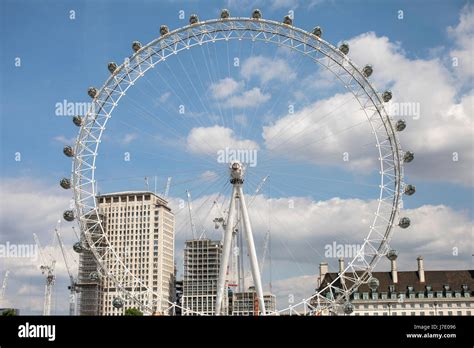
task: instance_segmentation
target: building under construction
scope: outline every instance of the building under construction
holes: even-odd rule
[[[232,315],[237,316],[250,316],[259,315],[260,312],[259,307],[259,303],[256,292],[254,287],[250,287],[249,291],[243,292],[237,292],[233,294],[232,309]],[[274,294],[268,293],[264,293],[265,313],[268,314],[274,314],[276,310],[276,298]]]
[[[214,315],[217,293],[217,286],[219,274],[219,269],[223,246],[221,241],[213,241],[209,239],[196,239],[194,240],[189,240],[185,242],[184,257],[184,268],[183,291],[182,303],[184,310],[183,315],[196,315],[196,313],[207,315]],[[223,302],[227,304],[227,293]],[[225,313],[228,313],[228,306],[226,306]]]
[[[102,288],[99,276],[97,263],[92,251],[85,249],[79,254],[78,282],[76,286],[80,294],[78,301],[79,315],[84,316],[94,316],[102,314],[101,298]],[[83,236],[81,236],[81,245],[87,245],[83,239]],[[105,222],[103,219],[102,223],[105,227]],[[97,225],[97,231],[99,228]]]

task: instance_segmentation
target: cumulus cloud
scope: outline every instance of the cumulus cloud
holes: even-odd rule
[[[59,135],[54,137],[53,140],[65,145],[74,145],[76,138],[74,137],[68,138],[63,135]]]
[[[137,134],[135,133],[126,133],[121,141],[121,142],[123,145],[127,145],[129,144],[137,138]]]
[[[210,89],[211,94],[213,98],[218,99],[222,99],[234,94],[239,91],[243,88],[243,81],[238,82],[231,78],[227,77],[215,83],[211,84]]]
[[[269,229],[271,233],[272,286],[280,308],[289,305],[289,295],[294,296],[295,303],[312,295],[315,288],[319,262],[327,260],[331,272],[338,269],[338,255],[326,255],[327,246],[338,245],[360,246],[366,237],[370,227],[377,202],[372,200],[334,198],[322,201],[315,201],[307,197],[288,197],[270,198],[260,195],[246,194],[258,258],[263,254],[264,237]],[[473,225],[471,220],[466,212],[458,212],[444,205],[424,205],[418,208],[404,210],[403,214],[411,218],[412,224],[407,230],[395,226],[391,247],[399,251],[399,271],[416,269],[416,257],[422,254],[425,258],[426,269],[469,269],[471,260],[471,232]],[[216,198],[217,194],[203,196],[193,200],[195,218],[199,223],[198,230],[204,230],[207,238],[218,239],[222,238],[222,230],[214,230],[213,217],[220,216],[218,210],[211,204]],[[270,257],[267,253],[266,265],[263,269],[262,276],[265,289],[269,287],[269,263]],[[178,236],[183,240],[189,238],[190,227],[185,224]],[[384,257],[380,262],[376,270],[389,270],[389,263]],[[225,210],[229,200],[221,201],[221,210]],[[347,263],[354,255],[344,255]],[[251,285],[251,279],[247,273],[247,285]],[[185,213],[181,218],[186,219]]]
[[[56,267],[56,280],[53,309],[53,313],[66,314],[68,309],[68,276],[63,258],[54,234],[54,230],[57,220],[61,218],[62,211],[68,208],[70,204],[70,192],[66,192],[57,185],[48,185],[43,182],[31,177],[23,177],[19,178],[3,178],[0,182],[0,193],[2,197],[0,204],[0,244],[26,247],[29,246],[34,247],[33,233],[37,234],[46,255],[51,255],[57,260]],[[45,278],[40,274],[38,254],[31,257],[4,257],[0,258],[2,272],[0,277],[4,277],[3,270],[9,270],[10,274],[6,294],[8,304],[16,308],[20,308],[22,314],[38,314],[42,312]],[[70,224],[63,222],[62,231],[62,236],[70,257],[70,265],[77,270],[77,256],[71,252],[75,237]]]
[[[223,105],[223,107],[230,108],[246,108],[251,106],[255,107],[259,104],[266,103],[272,96],[268,93],[263,93],[259,87],[255,87],[242,93],[238,95],[235,95],[229,98]]]
[[[189,133],[187,139],[187,150],[192,153],[199,154],[207,154],[213,156],[217,156],[217,152],[226,148],[237,149],[259,149],[259,145],[255,141],[244,139],[239,139],[232,129],[216,125],[212,127],[201,127],[193,128]]]
[[[350,93],[337,94],[330,98],[318,101],[294,113],[281,118],[274,123],[263,127],[263,137],[265,141],[266,148],[273,153],[295,160],[300,160],[320,164],[332,164],[343,165],[349,169],[364,172],[369,172],[374,169],[377,155],[373,147],[366,146],[370,140],[366,135],[371,133],[365,114]],[[345,160],[344,153],[348,154],[348,160]]]
[[[267,102],[272,96],[268,93],[263,93],[259,87],[255,87],[249,90],[243,91],[244,85],[244,81],[237,81],[231,78],[224,78],[217,82],[210,85],[209,92],[214,99],[219,100],[220,106],[224,108],[246,108],[250,106],[255,106]]]
[[[266,83],[272,80],[281,81],[287,81],[296,78],[296,74],[286,60],[278,58],[274,60],[272,57],[258,56],[247,58],[243,63],[241,69],[241,75],[248,80],[254,77],[258,78],[262,83]]]
[[[403,50],[401,44],[392,42],[386,37],[378,37],[375,33],[371,32],[360,35],[349,40],[351,59],[361,65],[368,63],[372,64],[375,70],[371,80],[379,90],[391,89],[394,95],[391,106],[399,106],[405,104],[413,105],[419,108],[419,114],[398,112],[392,113],[395,119],[404,118],[407,122],[407,128],[401,135],[402,148],[416,153],[416,160],[409,165],[409,175],[429,180],[443,181],[472,186],[472,170],[474,163],[472,118],[474,114],[474,92],[472,88],[460,95],[461,91],[455,82],[456,78],[450,69],[446,67],[441,59],[411,59]],[[377,156],[366,157],[368,149],[363,149],[364,139],[370,142],[370,131],[363,134],[364,126],[355,128],[342,135],[337,133],[341,128],[341,119],[348,125],[360,118],[360,113],[349,107],[343,107],[333,114],[345,113],[342,117],[335,119],[329,118],[326,126],[320,126],[317,122],[319,113],[336,108],[341,98],[340,94],[320,100],[293,114],[289,114],[263,128],[263,136],[269,149],[279,152],[285,147],[286,155],[292,158],[311,159],[319,163],[331,163],[348,167],[348,169],[359,171],[372,159],[376,160]],[[472,30],[472,7],[466,7],[463,11],[460,24],[451,29],[452,35],[457,35],[462,45],[466,43],[463,38]],[[350,149],[349,156],[356,152],[362,161],[356,162],[351,159],[346,162],[341,161],[339,154],[349,150],[345,149]],[[313,146],[313,138],[317,139],[323,137],[325,142]],[[466,52],[466,56],[472,69],[472,53]],[[284,146],[277,146],[280,141],[274,135],[278,135],[284,141]]]
[[[472,149],[474,132],[472,127],[473,105],[473,99],[474,93],[472,89],[459,99],[455,96],[461,91],[456,89],[452,75],[439,59],[410,59],[404,53],[400,45],[391,42],[385,37],[377,37],[373,32],[359,36],[350,40],[351,50],[351,57],[357,62],[369,62],[373,64],[375,71],[372,79],[379,88],[390,87],[394,95],[393,101],[397,103],[419,103],[420,109],[420,117],[408,115],[404,117],[407,121],[408,126],[401,136],[403,148],[411,150],[418,154],[417,158],[410,166],[409,174],[428,179],[446,181],[472,186],[472,171],[474,160]]]
[[[474,36],[474,5],[467,3],[462,10],[460,14],[459,25],[447,28],[448,34],[454,39],[456,47],[450,53],[454,69],[462,81],[472,81],[474,74],[474,62],[473,64],[474,50],[473,38]]]

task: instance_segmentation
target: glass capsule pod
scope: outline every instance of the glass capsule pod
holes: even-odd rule
[[[399,220],[399,226],[404,229],[409,227],[410,225],[410,219],[408,217],[404,217]]]
[[[142,46],[142,44],[138,41],[134,41],[132,44],[132,48],[134,52],[136,52],[140,50]]]
[[[314,35],[318,37],[321,37],[322,35],[322,30],[320,26],[316,26],[313,30],[312,32],[313,34]]]
[[[370,65],[366,65],[363,69],[363,75],[367,78],[371,76],[373,72],[373,67]]]
[[[349,52],[349,44],[346,42],[345,42],[340,45],[339,50],[345,55],[347,55]]]
[[[71,185],[71,184],[70,180],[66,178],[62,178],[60,181],[60,186],[65,189],[70,189]]]
[[[220,18],[222,19],[226,19],[230,17],[230,11],[227,9],[222,9],[221,11]]]
[[[160,35],[163,36],[169,33],[169,29],[168,26],[164,25],[161,25],[160,28]]]
[[[252,14],[252,18],[255,19],[260,19],[262,18],[262,14],[260,10],[258,9],[254,9],[256,10],[253,10]]]
[[[71,210],[65,210],[63,214],[63,218],[67,221],[71,222],[72,221],[75,219],[74,212]]]
[[[113,74],[117,69],[117,64],[114,62],[109,62],[108,64],[108,68],[109,72]]]
[[[392,92],[388,90],[383,92],[382,97],[383,101],[386,102],[390,101],[392,98]]]

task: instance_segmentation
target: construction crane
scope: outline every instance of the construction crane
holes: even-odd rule
[[[163,197],[165,199],[169,198],[168,197],[170,188],[172,177],[168,177],[167,180],[167,181]]]
[[[189,191],[187,190],[186,190],[188,202],[188,207],[190,219],[192,233],[193,239],[196,239],[196,230],[195,223],[193,218],[192,209],[191,195]]]
[[[60,233],[60,226],[61,220],[58,220],[57,227],[56,225],[55,231],[59,244],[63,258],[65,263],[69,278],[70,282],[68,289],[70,290],[69,307],[69,314],[75,317],[77,308],[76,305],[77,301],[76,300],[77,291],[76,286],[77,283],[72,274],[71,269],[68,262],[65,249]]]
[[[4,277],[0,294],[0,300],[3,300],[5,297],[7,283],[9,275],[9,270],[7,270]]]
[[[41,263],[40,268],[43,275],[46,275],[46,282],[45,289],[44,302],[43,315],[48,316],[51,314],[51,305],[52,291],[55,281],[55,268],[56,260],[50,254],[50,259],[51,259],[49,263],[47,263],[42,250],[41,245],[37,236],[34,232],[33,235],[34,239],[37,245]]]

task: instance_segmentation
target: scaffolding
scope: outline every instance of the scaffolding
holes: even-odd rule
[[[102,293],[102,287],[99,275],[97,262],[92,252],[87,248],[84,249],[79,256],[78,281],[76,285],[79,292],[78,303],[79,315],[84,316],[96,316],[102,313],[101,307],[102,303],[101,299]],[[82,245],[88,245],[81,234],[80,241]]]
[[[182,300],[184,311],[183,315],[194,315],[197,313],[207,315],[215,315],[215,306],[217,294],[217,286],[219,275],[220,260],[222,253],[222,241],[213,241],[209,239],[196,239],[185,241],[184,260],[183,295]],[[224,311],[228,312],[228,305]],[[225,297],[227,303],[227,293]]]

